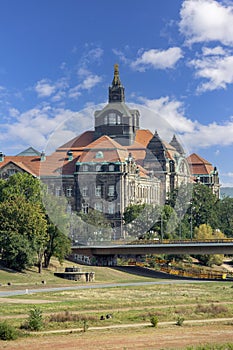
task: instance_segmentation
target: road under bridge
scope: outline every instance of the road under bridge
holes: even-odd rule
[[[72,255],[74,258],[78,256],[81,257],[81,256],[93,258],[101,265],[115,265],[116,257],[129,256],[139,256],[151,254],[155,255],[166,254],[178,255],[183,254],[193,254],[197,255],[208,254],[225,254],[229,255],[233,254],[233,240],[222,240],[218,241],[214,241],[202,242],[195,241],[166,243],[156,243],[148,244],[144,243],[134,244],[106,245],[80,246],[72,246]]]

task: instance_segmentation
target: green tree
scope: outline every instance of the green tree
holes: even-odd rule
[[[47,223],[48,227],[47,230],[48,238],[45,250],[44,251],[44,265],[46,268],[49,266],[50,260],[52,256],[58,258],[59,262],[62,263],[71,250],[71,242],[69,237],[70,231],[70,225],[71,215],[67,211],[67,202],[65,198],[61,197],[57,197],[47,193],[43,191],[42,194],[43,202],[46,212]]]
[[[80,213],[80,217],[82,221],[83,231],[81,236],[80,239],[83,243],[91,242],[91,241],[95,242],[99,242],[110,241],[112,237],[112,231],[111,226],[109,222],[102,212],[93,209],[89,209],[88,213]]]
[[[210,188],[202,184],[195,184],[193,188],[193,195],[191,204],[188,209],[187,213],[192,219],[193,227],[198,227],[202,224],[207,224],[214,228],[218,228],[218,224],[217,209],[218,198],[212,192]]]
[[[221,239],[225,238],[225,235],[219,230],[213,230],[210,225],[203,224],[195,228],[194,233],[194,238],[200,241],[211,239]],[[204,254],[202,255],[198,255],[196,256],[200,262],[204,264],[204,265],[211,266],[215,264],[217,265],[221,265],[223,261],[224,257],[224,255],[220,254],[214,254],[210,255],[208,254]]]
[[[45,250],[44,251],[44,266],[45,268],[49,267],[49,264],[52,256],[56,257],[61,264],[70,253],[71,251],[71,242],[67,235],[60,231],[57,226],[52,223],[48,225],[48,239]]]
[[[41,203],[41,184],[39,180],[26,172],[24,173],[19,172],[11,176],[10,176],[8,180],[2,180],[2,183],[0,183],[0,201],[4,201],[15,198],[20,197],[20,198],[24,197],[27,201],[35,203]]]
[[[159,220],[161,208],[158,206],[154,206],[146,204],[135,204],[127,207],[124,213],[123,217],[124,221],[127,225],[127,231],[129,236],[136,237],[144,237],[148,239],[153,238],[154,234],[154,227],[157,221]]]
[[[177,238],[176,237],[175,231],[178,224],[178,218],[176,213],[174,209],[169,205],[165,205],[161,208],[161,212],[158,218],[158,220],[153,227],[153,230],[159,233],[160,238],[169,239]]]
[[[21,271],[25,266],[30,266],[32,257],[36,259],[39,271],[41,273],[43,254],[47,239],[47,224],[44,213],[39,203],[30,203],[23,197],[16,197],[13,199],[7,200],[1,203],[0,204],[0,245],[2,252],[2,260],[8,267],[11,260],[13,265],[17,262],[22,262],[22,264],[17,266]],[[23,259],[27,257],[26,261]]]
[[[199,183],[192,186],[188,185],[187,186],[183,185],[183,187],[175,190],[169,194],[168,203],[170,205],[174,208],[177,214],[179,222],[176,229],[176,233],[178,237],[185,238],[192,238],[194,228],[198,227],[202,224],[208,224],[214,228],[218,228],[219,224],[218,213],[218,198],[212,193],[211,189],[206,186]]]
[[[38,179],[27,173],[18,173],[13,175],[6,181],[0,179],[0,201],[7,206],[8,215],[12,215],[13,221],[6,218],[3,226],[0,230],[1,237],[3,238],[4,224],[7,225],[7,233],[4,234],[5,240],[8,239],[9,249],[4,248],[5,263],[10,264],[10,259],[12,265],[22,269],[36,261],[40,272],[41,272],[43,260],[46,267],[47,267],[52,256],[56,256],[61,263],[70,251],[69,228],[69,216],[67,213],[67,202],[65,198],[52,196],[46,193],[46,187],[40,183]],[[25,263],[17,264],[18,260],[22,261],[24,256]],[[33,217],[33,212],[38,214]],[[13,203],[12,209],[9,207]],[[30,214],[28,211],[31,206]],[[4,219],[2,214],[2,223]],[[37,224],[38,230],[35,229]]]
[[[226,236],[232,238],[233,236],[233,198],[227,197],[224,198],[218,202],[217,210],[218,218],[218,226],[220,230],[224,232]]]

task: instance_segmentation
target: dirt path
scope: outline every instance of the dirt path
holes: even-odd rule
[[[85,333],[80,331],[76,333],[72,332],[64,334],[54,335],[55,334],[45,335],[39,335],[32,337],[21,339],[11,342],[0,342],[0,348],[7,350],[49,350],[53,349],[60,350],[135,350],[181,349],[188,346],[197,345],[202,345],[207,343],[214,344],[233,343],[233,323],[229,324],[210,324],[206,325],[200,324],[193,325],[186,324],[182,327],[172,325],[162,326],[155,328],[143,325],[138,325],[137,328],[121,328],[115,329],[89,330]]]
[[[151,323],[146,322],[143,323],[125,324],[121,324],[105,326],[97,326],[89,327],[88,330],[100,331],[109,329],[136,328],[147,327],[151,327]],[[221,323],[225,322],[230,323],[233,325],[233,318],[214,318],[210,319],[191,320],[187,320],[183,323],[186,325],[206,324],[207,323]],[[83,331],[83,328],[71,328],[73,329],[52,330],[37,332],[30,332],[35,335],[50,334],[68,333],[79,332]],[[168,321],[164,322],[160,322],[158,326],[161,327],[170,326],[175,324],[175,322],[173,321]]]
[[[39,304],[52,303],[56,303],[60,301],[51,300],[29,299],[24,299],[8,298],[0,297],[0,303],[4,303],[4,304],[8,303],[19,304]]]

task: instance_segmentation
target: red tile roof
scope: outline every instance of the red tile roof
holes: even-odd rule
[[[209,162],[205,159],[195,153],[194,153],[187,157],[187,160],[190,166],[191,171],[193,175],[209,175],[214,169],[211,163]]]
[[[141,129],[136,132],[135,142],[129,146],[123,146],[113,139],[106,135],[94,140],[94,131],[87,131],[76,137],[58,148],[55,152],[50,155],[47,155],[45,161],[40,161],[40,156],[6,156],[3,162],[0,163],[0,168],[11,161],[22,168],[23,170],[31,173],[35,176],[49,176],[70,175],[74,173],[75,169],[75,165],[77,161],[88,162],[99,162],[106,161],[110,162],[115,161],[119,161],[123,162],[128,156],[130,151],[137,164],[143,166],[143,161],[146,155],[146,148],[153,135],[151,131]],[[195,165],[195,174],[198,174],[212,170],[212,165],[202,158],[194,154],[188,158],[192,163],[198,159],[199,163]],[[164,144],[167,149],[167,157],[172,159],[177,152],[171,145],[163,141]],[[96,157],[96,153],[102,150],[103,154],[103,158]],[[72,151],[72,160],[68,159],[67,151]]]
[[[89,144],[94,140],[94,131],[87,131],[74,138],[58,148],[58,150],[76,150],[85,147]]]
[[[23,170],[27,172],[32,174],[34,176],[38,176],[39,172],[40,164],[40,157],[36,156],[4,156],[4,160],[1,162],[0,163],[0,169],[4,168],[7,164],[12,163],[19,167]]]

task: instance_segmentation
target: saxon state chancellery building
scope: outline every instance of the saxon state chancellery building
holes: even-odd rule
[[[108,92],[108,104],[101,110],[94,111],[94,130],[84,132],[65,144],[57,148],[55,152],[49,155],[38,152],[31,147],[15,156],[6,156],[0,152],[0,178],[6,179],[11,175],[17,172],[26,172],[43,180],[48,186],[49,192],[56,196],[66,196],[68,202],[73,211],[88,213],[90,208],[103,212],[110,221],[113,227],[119,226],[126,207],[131,204],[141,203],[156,204],[163,204],[167,193],[185,183],[193,181],[199,181],[208,186],[219,196],[219,182],[217,169],[197,154],[192,154],[188,158],[175,135],[169,142],[160,139],[159,130],[154,132],[140,128],[140,112],[136,109],[130,109],[125,102],[125,91],[119,76],[118,65],[115,65],[113,80]]]

